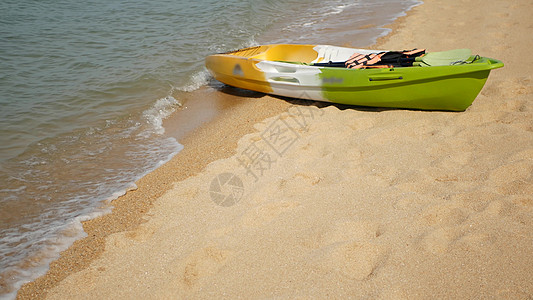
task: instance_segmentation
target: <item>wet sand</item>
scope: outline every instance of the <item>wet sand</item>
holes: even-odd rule
[[[374,47],[385,49],[403,49],[423,47],[436,51],[467,47],[480,55],[502,59],[507,66],[492,72],[485,87],[469,109],[462,113],[348,108],[286,100],[257,94],[233,95],[237,90],[216,91],[206,88],[195,93],[199,99],[188,101],[189,109],[205,109],[205,102],[194,104],[196,100],[211,101],[214,117],[198,128],[182,131],[177,118],[166,126],[186,147],[174,159],[138,182],[138,188],[113,202],[113,213],[84,223],[88,237],[77,242],[55,261],[46,275],[23,287],[18,298],[176,298],[354,297],[361,298],[483,298],[488,297],[525,299],[533,297],[533,104],[530,70],[532,39],[526,39],[533,27],[530,17],[533,4],[526,0],[497,2],[452,0],[445,3],[429,0],[393,24],[393,32]],[[274,128],[282,128],[290,134],[286,144],[274,144],[267,138]],[[261,167],[248,168],[251,156],[260,157]]]

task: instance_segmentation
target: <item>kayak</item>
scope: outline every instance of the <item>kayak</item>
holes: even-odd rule
[[[208,56],[205,62],[207,68],[216,80],[231,86],[280,96],[361,106],[437,110],[463,111],[470,106],[481,90],[487,80],[490,70],[503,67],[503,63],[498,60],[471,54],[470,50],[466,49],[438,52],[428,52],[414,59],[410,66],[397,65],[382,66],[378,68],[361,68],[357,69],[345,67],[344,63],[356,55],[375,57],[377,53],[389,52],[322,45],[273,44],[253,47]]]

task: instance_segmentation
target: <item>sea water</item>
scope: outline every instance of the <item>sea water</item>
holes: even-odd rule
[[[80,222],[110,211],[106,203],[135,187],[134,182],[170,159],[183,148],[175,138],[166,135],[161,121],[182,107],[180,93],[193,91],[211,80],[202,63],[208,54],[268,43],[346,44],[363,47],[370,45],[388,30],[381,28],[419,2],[414,0],[303,0],[210,0],[186,1],[96,0],[87,2],[68,0],[2,0],[0,7],[0,298],[13,298],[20,285],[45,273],[50,261],[54,259],[75,240],[84,236]]]

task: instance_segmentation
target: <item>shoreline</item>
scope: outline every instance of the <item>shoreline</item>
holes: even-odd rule
[[[211,162],[231,156],[235,150],[238,139],[243,135],[253,131],[253,125],[264,119],[285,111],[290,104],[283,100],[266,95],[266,99],[242,98],[220,99],[211,96],[205,99],[196,99],[188,104],[192,110],[197,110],[206,104],[200,101],[211,100],[211,106],[219,106],[219,112],[209,121],[205,122],[193,129],[189,128],[181,129],[178,124],[171,124],[169,129],[172,135],[184,138],[179,142],[185,147],[174,158],[136,182],[137,188],[116,199],[111,202],[112,212],[88,221],[82,222],[84,230],[88,236],[75,242],[66,250],[61,253],[59,258],[51,263],[47,273],[33,281],[25,284],[20,288],[17,294],[17,299],[29,299],[44,298],[48,290],[70,275],[88,267],[90,263],[101,255],[105,248],[105,239],[111,234],[133,230],[146,221],[146,216],[155,201],[172,187],[173,182],[179,181],[199,173]],[[220,135],[224,135],[224,144],[220,143],[218,139]],[[188,113],[184,111],[185,119],[193,118]],[[255,111],[254,115],[249,115],[248,111]],[[207,91],[211,94],[217,91]]]
[[[130,191],[112,202],[113,210],[110,214],[82,223],[88,237],[77,241],[68,249],[61,253],[61,257],[52,263],[47,274],[20,288],[17,298],[43,298],[49,290],[57,286],[65,278],[77,272],[87,269],[104,251],[106,240],[112,234],[136,231],[139,226],[151,218],[150,211],[156,201],[173,188],[173,184],[204,172],[209,163],[236,155],[238,142],[243,136],[256,132],[254,125],[266,119],[283,113],[291,106],[291,102],[268,96],[263,96],[258,99],[248,98],[237,98],[217,99],[208,95],[211,91],[199,91],[208,99],[219,103],[214,105],[222,108],[212,120],[189,132],[179,132],[172,133],[184,137],[180,142],[186,147],[170,161],[137,182],[138,190]],[[401,31],[419,10],[427,10],[427,2],[434,5],[434,1],[426,1],[421,5],[417,6],[408,11],[406,16],[398,17],[390,27],[392,30],[387,36],[381,37],[373,47],[398,47],[398,40],[408,41],[405,47],[420,46],[441,49],[450,44],[456,45],[458,41],[451,42],[449,37],[439,42],[429,37],[412,45],[414,38],[409,36],[412,31]],[[505,70],[501,75],[491,76],[483,92],[463,119],[470,121],[487,117],[498,120],[499,116],[490,116],[486,112],[494,102],[483,103],[496,89],[496,81],[490,84],[492,78],[505,82],[505,77],[514,72]],[[507,103],[505,108],[519,108],[526,111],[531,108],[520,97]],[[511,80],[512,88],[508,88],[507,92],[517,91],[527,96],[529,90],[524,85]],[[484,44],[484,55],[499,57],[502,44],[489,48]],[[476,48],[477,40],[468,45],[468,38],[460,37],[467,47]],[[191,109],[199,108],[201,99],[190,102]],[[488,208],[500,212],[502,208],[495,207],[496,203]],[[515,201],[523,201],[527,207],[530,200],[520,198]],[[521,180],[526,183],[531,179],[524,175]],[[524,231],[522,235],[529,237],[531,232]],[[169,128],[180,128],[180,125],[170,125]],[[505,208],[509,211],[508,204],[500,204]],[[393,290],[388,295],[397,295]],[[519,126],[527,127],[527,123]],[[515,173],[508,171],[507,175]],[[224,137],[223,142],[219,138]],[[372,252],[374,248],[368,248]]]
[[[159,177],[172,178],[173,182],[185,179],[200,172],[211,162],[231,156],[236,149],[238,139],[247,134],[255,131],[253,125],[267,118],[284,112],[290,107],[291,103],[276,97],[253,92],[229,88],[235,95],[220,93],[215,100],[212,88],[201,88],[200,91],[187,92],[186,99],[198,94],[213,102],[207,104],[199,99],[187,99],[184,105],[190,111],[182,113],[183,119],[178,120],[181,111],[163,122],[167,134],[177,139],[185,148],[169,161],[136,182],[137,188],[111,201],[112,212],[81,223],[87,237],[77,240],[67,249],[61,252],[59,258],[51,262],[47,272],[33,281],[23,284],[17,293],[16,299],[37,299],[45,298],[48,291],[70,275],[86,268],[105,251],[105,239],[115,233],[133,230],[146,221],[145,217],[156,200],[172,187],[171,183],[161,181]],[[413,5],[403,16],[397,17],[394,22],[384,27],[392,29],[387,35],[379,37],[369,48],[377,47],[391,35],[413,11],[413,9],[424,4]],[[224,147],[209,139],[214,137],[213,130],[219,128],[218,123],[224,123],[224,132],[228,137]],[[212,114],[206,118],[194,118],[190,112],[206,109],[212,110]],[[229,112],[223,109],[237,106],[238,112]],[[246,121],[235,126],[237,116]],[[243,115],[250,111],[254,111],[254,115],[247,118]],[[218,150],[205,152],[205,148],[210,146]],[[193,157],[202,153],[210,153],[208,155]],[[231,128],[240,128],[236,132]],[[196,125],[191,125],[191,120]]]

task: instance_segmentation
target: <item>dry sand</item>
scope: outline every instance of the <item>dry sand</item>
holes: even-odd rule
[[[187,146],[174,160],[141,181],[137,190],[116,201],[113,221],[92,221],[85,224],[89,237],[64,253],[46,276],[23,288],[18,296],[22,298],[45,294],[50,298],[265,298],[269,297],[298,298],[487,298],[531,299],[533,295],[533,103],[531,79],[532,56],[528,52],[533,46],[531,37],[533,5],[532,1],[429,0],[395,23],[394,32],[376,46],[385,49],[428,48],[435,51],[466,47],[481,55],[503,59],[505,68],[493,71],[484,89],[468,110],[462,113],[361,109],[296,105],[275,98],[246,100],[200,129],[183,143]],[[133,209],[132,200],[146,201],[144,208]],[[262,121],[260,109],[268,109],[271,117]],[[79,255],[94,246],[86,260]],[[218,190],[218,184],[232,178]]]

